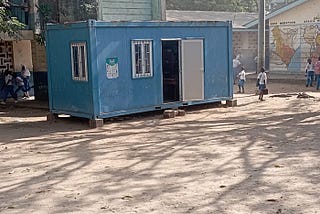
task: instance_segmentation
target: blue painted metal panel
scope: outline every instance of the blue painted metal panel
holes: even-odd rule
[[[76,81],[72,79],[71,50],[71,42],[87,42],[87,50],[89,50],[89,32],[87,28],[72,29],[68,27],[63,30],[49,31],[47,37],[47,55],[49,62],[48,76],[49,86],[48,90],[49,94],[49,109],[75,113],[77,112],[84,113],[91,115],[93,110],[92,97],[92,88],[90,82],[91,76],[89,71],[89,81]],[[90,62],[90,54],[87,62]]]
[[[97,44],[96,35],[96,30],[93,26],[94,23],[92,19],[89,22],[89,34],[88,55],[88,60],[89,90],[91,89],[92,95],[91,93],[92,99],[91,103],[92,105],[92,113],[90,118],[99,118],[100,116],[100,84],[96,84],[99,82],[99,77],[97,74],[99,71],[97,66],[98,64],[98,53],[97,48],[98,48]]]
[[[110,112],[129,109],[135,109],[147,107],[152,107],[161,104],[160,96],[161,84],[161,72],[159,64],[159,59],[161,47],[160,41],[157,41],[158,39],[148,36],[139,29],[113,28],[99,28],[97,30],[98,52],[100,57],[98,59],[100,63],[98,68],[99,72],[101,104],[101,109],[102,113]],[[131,60],[131,39],[153,39],[154,67],[153,77],[133,79],[132,77]],[[118,58],[119,62],[119,77],[115,79],[107,79],[105,66],[106,58]],[[152,34],[152,30],[150,28],[148,34]]]
[[[230,22],[181,22],[177,23],[165,22],[96,22],[91,20],[87,23],[77,23],[66,25],[48,25],[48,46],[49,82],[50,111],[91,118],[102,118],[139,112],[149,111],[159,108],[166,108],[205,103],[231,99],[233,95],[231,78],[232,46],[232,28]],[[205,100],[199,101],[192,101],[185,103],[181,101],[173,103],[163,103],[162,86],[162,39],[173,39],[171,38],[190,39],[204,39],[204,49],[205,71],[204,76]],[[149,77],[136,79],[132,78],[131,51],[131,41],[136,39],[153,40],[153,76]],[[71,74],[70,41],[88,41],[89,83],[72,81]],[[106,70],[106,59],[117,58],[119,68],[119,77],[108,80]]]

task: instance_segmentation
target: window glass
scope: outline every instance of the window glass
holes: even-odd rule
[[[73,80],[83,81],[87,81],[88,74],[87,73],[87,60],[86,47],[86,43],[73,43],[71,44],[72,68],[72,76]]]
[[[79,63],[78,56],[78,48],[76,47],[72,47],[73,53],[73,76],[75,77],[79,77],[79,71],[78,66],[79,68],[78,63]]]

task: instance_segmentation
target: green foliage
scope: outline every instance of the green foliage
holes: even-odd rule
[[[73,5],[76,5],[77,11],[71,11],[63,6],[59,0],[39,0],[36,6],[38,10],[40,19],[40,32],[35,35],[35,39],[39,44],[44,45],[45,41],[45,25],[48,23],[59,23],[62,17],[64,21],[81,21],[91,19],[97,19],[98,7],[98,0],[76,0],[78,1],[73,0]],[[70,14],[71,12],[74,12],[71,17]],[[65,18],[67,17],[72,19]]]
[[[80,20],[97,19],[98,9],[98,1],[94,0],[80,0],[79,5],[80,6],[79,15],[78,19]]]
[[[58,11],[56,7],[57,3],[56,1],[39,1],[37,5],[35,5],[38,10],[39,15],[40,19],[40,29],[38,29],[38,31],[34,36],[36,42],[41,45],[45,45],[45,32],[46,34],[45,28],[47,27],[45,27],[47,23],[57,23],[59,18],[58,19],[59,15],[63,13],[63,11]]]
[[[12,17],[11,18],[10,13],[6,7],[5,1],[1,0],[3,1],[0,1],[0,33],[4,33],[11,37],[19,38],[19,31],[25,28],[25,24],[21,23],[16,17]],[[0,39],[2,39],[1,37],[0,35]]]
[[[41,20],[43,20],[44,23],[47,23],[50,19],[50,18],[52,15],[53,11],[50,5],[42,3],[39,3],[41,4],[35,6],[37,7]]]
[[[35,41],[39,44],[43,46],[45,45],[45,32],[41,32],[40,34],[36,34],[34,35]]]

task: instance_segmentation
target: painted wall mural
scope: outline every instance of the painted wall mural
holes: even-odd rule
[[[270,70],[274,71],[295,72],[303,72],[307,59],[310,58],[315,62],[320,55],[320,23],[311,23],[313,24],[290,25],[282,26],[278,26],[280,25],[270,27]]]

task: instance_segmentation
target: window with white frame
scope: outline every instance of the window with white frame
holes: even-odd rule
[[[131,42],[132,54],[132,66],[133,78],[147,77],[151,77],[153,75],[152,66],[152,40],[134,40]]]
[[[72,71],[72,76],[73,80],[84,81],[88,81],[87,61],[86,44],[85,42],[82,42],[78,43],[72,43],[71,46],[71,51]]]

